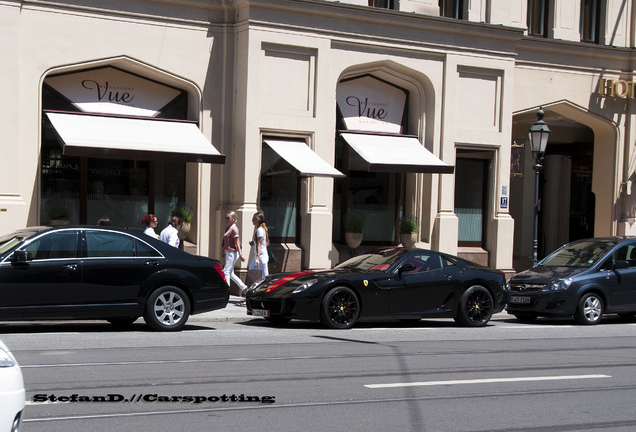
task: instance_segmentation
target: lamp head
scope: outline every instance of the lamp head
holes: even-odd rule
[[[544,154],[547,146],[549,136],[551,132],[543,118],[545,114],[541,107],[537,113],[537,120],[528,131],[532,155],[536,160],[541,158]]]

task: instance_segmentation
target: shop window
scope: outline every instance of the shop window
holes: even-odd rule
[[[369,6],[377,8],[390,9],[396,9],[396,4],[398,3],[394,0],[369,0],[368,3]]]
[[[98,219],[107,216],[116,227],[139,227],[141,218],[146,213],[156,214],[161,228],[168,222],[172,208],[180,201],[185,201],[185,163],[166,160],[156,161],[77,157],[64,156],[56,133],[46,114],[42,121],[42,139],[40,172],[41,188],[41,204],[40,223],[46,225],[53,219],[46,210],[49,205],[62,203],[70,209],[70,223],[95,225]],[[43,109],[70,112],[78,112],[77,108],[49,86],[44,83],[43,90]],[[185,96],[181,95],[166,110],[170,116],[178,116],[185,118]]]
[[[299,201],[299,178],[295,169],[273,150],[267,146],[263,146],[262,151],[261,179],[260,184],[260,207],[265,215],[270,241],[274,243],[296,243],[299,221],[298,205]]]
[[[336,142],[336,168],[344,173],[347,177],[335,179],[334,190],[334,209],[333,238],[344,244],[344,215],[350,211],[355,211],[364,215],[365,221],[363,233],[363,244],[393,244],[397,241],[396,230],[397,222],[403,211],[405,174],[401,173],[369,172],[366,167],[367,163],[340,138]]]
[[[585,42],[598,44],[600,39],[600,26],[601,4],[601,0],[581,0],[581,8],[580,29],[581,41]]]
[[[458,240],[460,246],[469,246],[482,247],[485,239],[488,212],[487,199],[489,185],[488,176],[490,161],[492,157],[492,152],[458,150],[455,174],[455,213],[458,218],[459,227]]]
[[[464,0],[439,0],[440,16],[457,19],[465,19],[464,4]]]
[[[547,37],[548,9],[547,11],[548,4],[547,0],[528,0],[527,7],[527,17],[528,35],[534,36]]]

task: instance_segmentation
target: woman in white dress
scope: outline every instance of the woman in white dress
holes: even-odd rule
[[[260,270],[262,277],[268,276],[269,274],[268,265],[269,259],[267,247],[268,247],[269,243],[268,229],[265,223],[265,218],[263,212],[256,212],[251,220],[256,228],[254,233],[253,240],[248,243],[252,246],[255,246],[255,250],[254,257],[249,266],[249,270]]]

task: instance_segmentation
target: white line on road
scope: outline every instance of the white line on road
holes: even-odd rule
[[[545,381],[564,380],[599,379],[600,378],[611,378],[611,376],[597,374],[599,375],[582,375],[560,376],[526,377],[501,378],[462,380],[436,381],[405,383],[371,384],[364,386],[368,388],[392,388],[403,387],[426,386],[453,385],[492,383],[519,382]]]

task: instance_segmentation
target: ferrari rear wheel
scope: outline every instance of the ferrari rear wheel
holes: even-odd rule
[[[467,289],[461,296],[458,308],[458,312],[455,321],[462,325],[470,327],[478,327],[485,326],[491,318],[493,311],[493,300],[489,291],[483,286],[476,285]]]
[[[360,312],[360,304],[357,296],[352,290],[346,287],[337,287],[330,290],[325,296],[322,301],[320,319],[322,324],[330,328],[337,329],[347,329],[352,327],[358,320]]]

